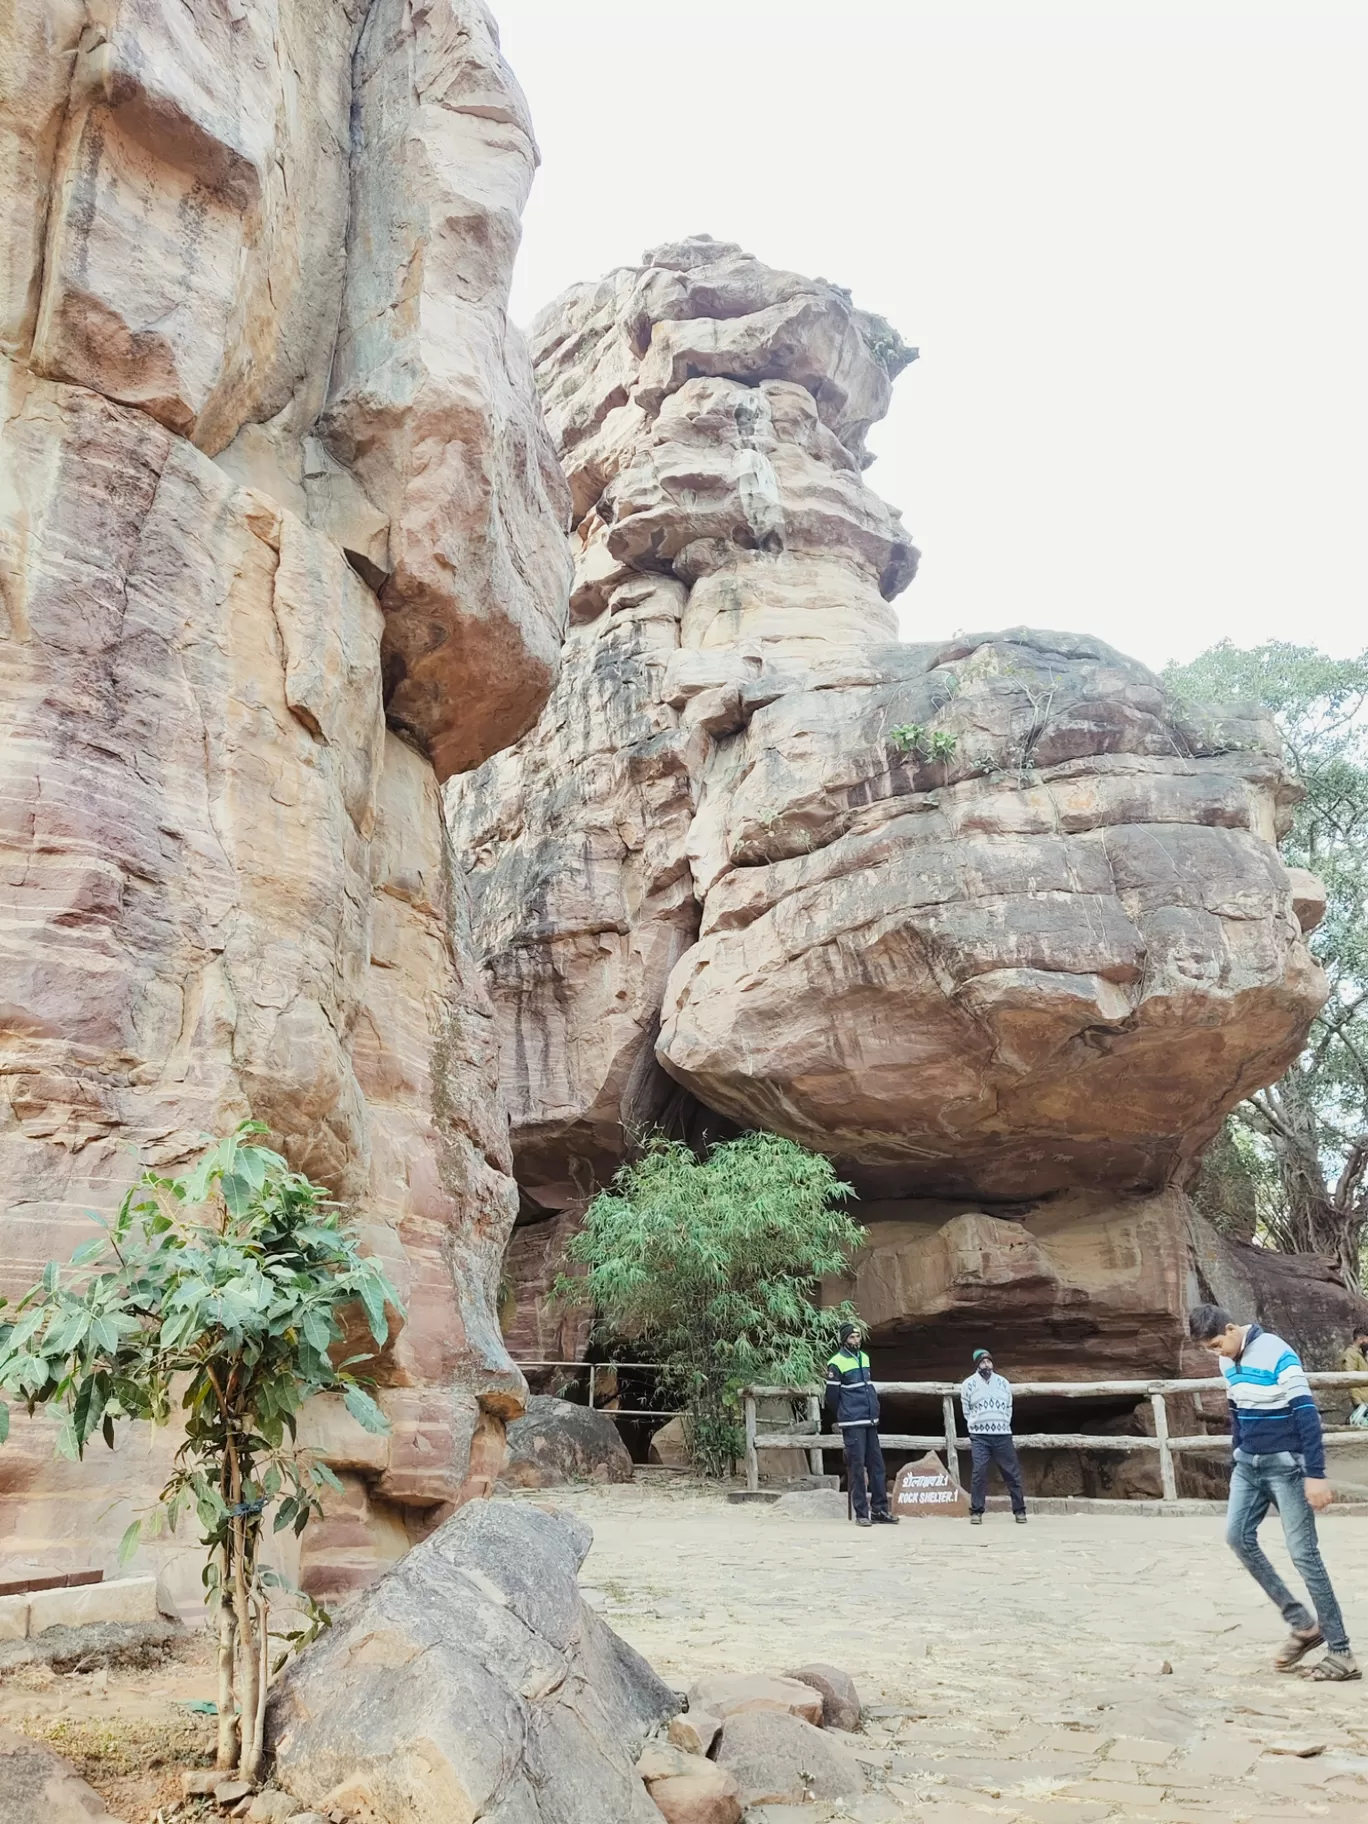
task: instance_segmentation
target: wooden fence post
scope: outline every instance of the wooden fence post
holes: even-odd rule
[[[957,1447],[957,1428],[953,1395],[946,1394],[942,1399],[943,1422],[946,1446],[946,1469],[954,1486],[960,1486]]]
[[[807,1414],[809,1423],[820,1433],[821,1424],[821,1401],[818,1395],[809,1395],[807,1399]],[[824,1467],[822,1450],[819,1448],[808,1451],[809,1472],[815,1476],[822,1475]]]
[[[1178,1499],[1173,1456],[1170,1447],[1166,1406],[1164,1396],[1158,1392],[1150,1395],[1154,1416],[1155,1434],[1159,1449],[1163,1499],[1167,1502],[1174,1502]]]
[[[755,1443],[757,1432],[757,1421],[756,1401],[753,1391],[747,1390],[744,1396],[746,1474],[748,1492],[755,1493],[759,1491],[759,1458]]]

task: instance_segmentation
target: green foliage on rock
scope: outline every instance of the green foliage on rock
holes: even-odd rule
[[[957,737],[948,731],[940,730],[932,731],[917,722],[892,728],[888,738],[898,752],[942,764],[946,763],[955,756]]]
[[[39,1284],[17,1302],[0,1334],[0,1392],[32,1413],[42,1405],[65,1411],[58,1451],[77,1459],[97,1436],[113,1449],[117,1422],[168,1422],[178,1397],[185,1433],[157,1511],[129,1527],[121,1549],[129,1556],[142,1535],[194,1513],[207,1554],[204,1584],[220,1615],[219,1764],[254,1780],[259,1772],[269,1655],[269,1592],[283,1580],[259,1561],[264,1522],[300,1533],[321,1509],[321,1490],[341,1487],[327,1465],[296,1445],[296,1415],[309,1397],[335,1391],[366,1430],[387,1431],[388,1421],[352,1371],[388,1339],[387,1306],[401,1307],[377,1262],[362,1256],[323,1190],[256,1140],[266,1129],[250,1121],[210,1148],[186,1178],[169,1178],[147,1170],[128,1191],[107,1231],[78,1249],[67,1270],[50,1261]],[[374,1347],[337,1362],[347,1307],[362,1313]],[[8,1429],[9,1407],[0,1400],[0,1439]]]
[[[1350,1287],[1360,1285],[1368,1220],[1368,653],[1340,661],[1311,648],[1279,641],[1243,651],[1224,641],[1187,666],[1171,666],[1163,677],[1167,688],[1183,699],[1221,704],[1255,700],[1271,710],[1282,734],[1288,763],[1305,792],[1282,850],[1286,862],[1317,874],[1327,889],[1327,914],[1308,942],[1327,975],[1330,993],[1301,1057],[1279,1082],[1239,1105],[1195,1185],[1198,1204],[1226,1223],[1242,1204],[1249,1216],[1248,1230],[1279,1250],[1327,1255]]]
[[[819,1311],[814,1302],[822,1277],[842,1273],[864,1234],[839,1205],[851,1194],[828,1160],[770,1132],[751,1132],[713,1146],[702,1160],[685,1144],[657,1137],[592,1202],[567,1254],[586,1271],[557,1279],[556,1294],[563,1302],[593,1305],[602,1332],[629,1340],[639,1357],[664,1364],[663,1391],[681,1401],[693,1461],[708,1475],[725,1475],[740,1451],[737,1394],[746,1383],[800,1385],[819,1380],[844,1311]]]

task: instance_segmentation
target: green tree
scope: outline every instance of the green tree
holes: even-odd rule
[[[274,1530],[300,1533],[321,1509],[320,1490],[341,1485],[326,1464],[296,1445],[296,1413],[312,1395],[335,1390],[365,1429],[381,1433],[388,1422],[351,1370],[374,1350],[337,1362],[346,1307],[362,1310],[376,1349],[388,1338],[386,1306],[401,1307],[377,1262],[361,1256],[324,1191],[255,1139],[266,1129],[250,1121],[210,1148],[186,1179],[144,1173],[124,1197],[112,1225],[74,1254],[69,1273],[49,1262],[40,1284],[19,1301],[0,1333],[0,1391],[32,1413],[42,1405],[66,1410],[57,1449],[76,1459],[98,1433],[112,1449],[119,1420],[168,1421],[178,1391],[186,1433],[154,1514],[134,1522],[124,1537],[120,1556],[132,1554],[144,1529],[174,1528],[183,1511],[194,1510],[206,1549],[205,1598],[217,1604],[219,1650],[218,1765],[254,1782],[259,1777],[269,1660],[269,1593],[285,1581],[261,1562],[265,1515],[274,1507]],[[298,1642],[327,1620],[316,1608],[308,1626],[285,1638]],[[10,1407],[0,1399],[0,1443],[9,1431]]]
[[[1339,661],[1310,648],[1279,641],[1242,651],[1226,641],[1164,676],[1170,692],[1191,702],[1258,701],[1271,711],[1281,732],[1289,765],[1305,792],[1282,850],[1287,862],[1318,874],[1327,889],[1326,915],[1308,941],[1328,978],[1330,993],[1302,1055],[1279,1082],[1239,1105],[1197,1183],[1198,1202],[1227,1217],[1243,1197],[1264,1240],[1283,1251],[1327,1255],[1351,1290],[1361,1287],[1368,1216],[1368,653]]]
[[[814,1303],[822,1276],[841,1273],[864,1234],[838,1204],[853,1194],[826,1159],[772,1133],[751,1132],[713,1146],[702,1160],[685,1143],[657,1137],[593,1200],[567,1254],[587,1272],[558,1278],[555,1295],[565,1303],[590,1304],[597,1310],[600,1332],[624,1338],[664,1366],[663,1389],[681,1402],[691,1456],[705,1474],[724,1475],[738,1453],[737,1390],[751,1381],[800,1386],[819,1378],[842,1312],[821,1312]]]

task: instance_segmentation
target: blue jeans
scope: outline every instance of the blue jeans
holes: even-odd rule
[[[1305,1606],[1294,1598],[1259,1545],[1256,1532],[1272,1505],[1277,1507],[1291,1561],[1303,1579],[1315,1609],[1315,1618],[1330,1652],[1348,1654],[1349,1644],[1340,1610],[1319,1550],[1315,1515],[1304,1494],[1304,1459],[1287,1452],[1252,1455],[1237,1451],[1232,1474],[1227,1521],[1227,1542],[1291,1627],[1305,1632],[1313,1623]]]

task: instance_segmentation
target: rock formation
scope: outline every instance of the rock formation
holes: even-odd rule
[[[482,1818],[493,1824],[586,1824],[659,1818],[633,1765],[647,1734],[678,1711],[680,1700],[584,1603],[575,1578],[593,1537],[584,1522],[567,1513],[502,1502],[473,1504],[457,1514],[360,1598],[327,1634],[292,1663],[273,1689],[268,1721],[277,1781],[305,1805],[392,1824]]]
[[[865,435],[913,351],[835,286],[767,268],[735,247],[701,238],[655,249],[636,267],[572,289],[539,318],[531,341],[538,382],[573,493],[576,566],[561,677],[535,730],[447,788],[448,814],[472,890],[473,930],[489,974],[525,1214],[569,1210],[606,1176],[643,1126],[766,1126],[835,1156],[873,1226],[854,1286],[888,1372],[949,1373],[969,1329],[1011,1322],[1015,1374],[1077,1374],[1084,1339],[1090,1375],[1176,1372],[1195,1274],[1192,1215],[1179,1188],[1228,1109],[1295,1057],[1325,988],[1302,937],[1317,915],[1315,883],[1284,868],[1276,848],[1295,800],[1271,722],[1255,709],[1220,716],[1169,700],[1155,676],[1094,639],[1022,628],[899,645],[890,601],[913,577],[917,555],[899,518],[864,484]]]
[[[530,1396],[525,1413],[507,1426],[507,1458],[500,1481],[508,1486],[522,1488],[547,1488],[577,1482],[631,1482],[633,1474],[632,1459],[612,1418],[604,1412],[554,1397]]]
[[[504,1418],[521,1409],[521,1383],[500,1338],[493,1298],[515,1202],[490,1006],[466,945],[464,893],[441,822],[440,782],[532,724],[554,682],[566,603],[565,489],[505,304],[521,210],[536,159],[525,107],[480,0],[110,0],[23,0],[5,13],[0,141],[0,328],[6,424],[0,506],[0,848],[7,912],[0,939],[0,1269],[11,1292],[84,1237],[88,1211],[110,1211],[141,1160],[170,1168],[246,1115],[263,1119],[293,1164],[331,1186],[400,1286],[408,1311],[381,1368],[392,1436],[361,1441],[322,1414],[349,1490],[304,1570],[316,1587],[354,1580],[498,1471]],[[166,1442],[138,1441],[82,1467],[52,1464],[49,1426],[20,1427],[0,1455],[4,1553],[102,1562],[134,1503],[159,1487]],[[88,1498],[74,1517],[63,1497],[95,1472],[123,1499],[91,1540]]]

